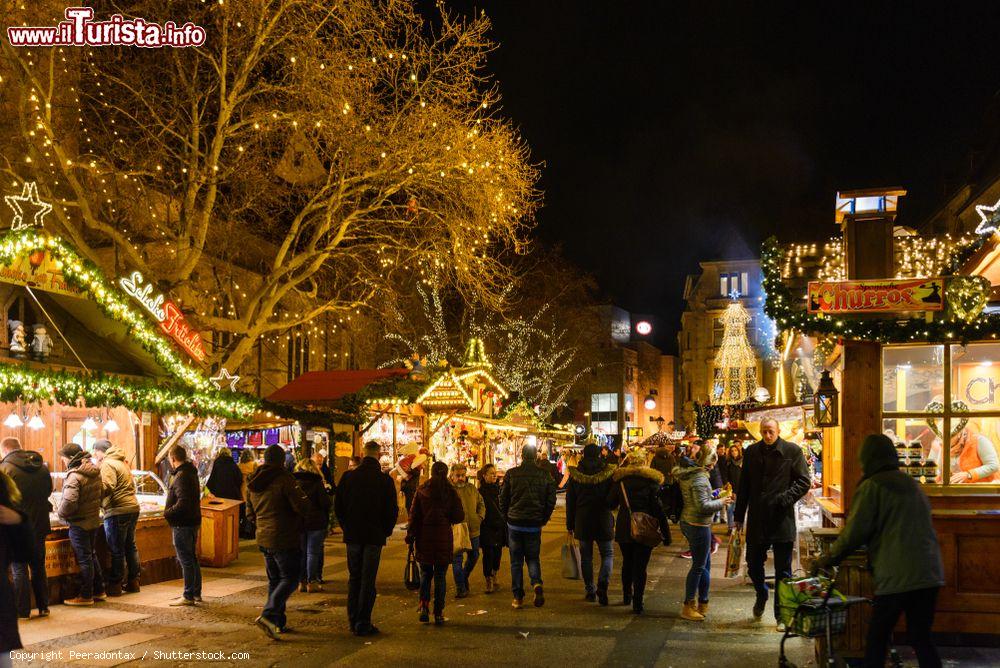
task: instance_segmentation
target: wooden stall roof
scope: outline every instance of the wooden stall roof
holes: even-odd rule
[[[307,372],[296,378],[267,397],[268,401],[282,404],[328,406],[350,394],[354,394],[376,381],[392,378],[403,378],[410,372],[404,368],[385,369],[337,370]]]

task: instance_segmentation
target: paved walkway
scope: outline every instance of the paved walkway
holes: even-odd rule
[[[114,666],[118,665],[309,666],[344,665],[375,666],[551,666],[572,663],[589,666],[737,666],[741,668],[777,665],[779,636],[770,625],[749,622],[753,591],[738,580],[721,578],[721,550],[712,569],[714,578],[711,614],[707,623],[689,623],[678,618],[688,561],[676,557],[682,547],[657,548],[651,563],[645,615],[638,618],[623,606],[600,607],[583,601],[582,582],[560,578],[560,548],[564,538],[564,517],[561,508],[543,534],[543,569],[547,605],[511,610],[509,590],[483,595],[481,569],[472,578],[472,597],[456,602],[450,590],[444,628],[416,622],[416,596],[401,585],[406,549],[398,529],[383,554],[374,620],[383,633],[373,638],[357,639],[348,632],[345,609],[346,567],[344,546],[333,536],[326,543],[325,593],[294,594],[289,603],[289,625],[295,630],[277,642],[266,638],[252,623],[267,593],[260,554],[246,542],[239,562],[226,569],[204,569],[204,604],[196,608],[169,608],[164,605],[169,596],[180,591],[179,583],[163,583],[85,610],[54,606],[52,617],[22,622],[21,633],[28,655],[14,665]],[[789,641],[790,655],[800,666],[813,665],[811,644],[799,638]],[[965,649],[960,666],[1000,665],[995,654],[988,656]],[[617,572],[612,581],[612,604],[621,598]],[[505,550],[502,582],[509,585],[509,561]]]

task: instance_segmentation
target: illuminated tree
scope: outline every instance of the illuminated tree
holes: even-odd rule
[[[260,337],[289,329],[325,313],[351,315],[415,275],[430,271],[471,301],[497,309],[511,277],[507,256],[521,252],[537,201],[537,172],[516,129],[498,114],[498,93],[482,65],[491,45],[485,16],[460,21],[441,8],[430,23],[405,0],[232,0],[204,3],[141,0],[100,3],[97,10],[160,21],[191,21],[206,28],[209,37],[201,49],[146,49],[125,47],[22,49],[3,43],[0,90],[5,119],[0,119],[0,165],[10,181],[37,180],[43,198],[56,203],[50,227],[111,273],[142,270],[183,303],[196,326],[219,333],[228,343],[210,360],[235,369]],[[4,2],[10,22],[49,26],[61,18],[59,4]]]
[[[757,357],[748,339],[746,327],[752,318],[738,300],[730,303],[722,317],[724,328],[722,344],[716,354],[714,361],[716,376],[712,403],[730,405],[739,403],[750,397],[758,386]]]

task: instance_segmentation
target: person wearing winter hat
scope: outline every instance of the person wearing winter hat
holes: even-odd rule
[[[871,434],[864,439],[860,452],[863,477],[853,496],[848,520],[828,554],[817,562],[814,571],[837,565],[859,547],[865,544],[874,582],[874,608],[865,645],[865,666],[884,666],[889,642],[900,615],[905,612],[908,639],[915,651],[921,668],[941,666],[941,661],[931,638],[937,596],[944,582],[941,550],[932,521],[930,504],[919,484],[909,475],[900,471],[896,450],[891,440],[883,434]]]
[[[613,564],[614,517],[606,502],[612,484],[611,479],[616,467],[601,459],[599,446],[590,441],[583,449],[583,456],[578,465],[569,467],[569,479],[566,496],[566,518],[567,530],[580,544],[582,573],[585,589],[585,600],[592,602],[596,600],[603,606],[608,605],[608,587]],[[595,542],[601,559],[596,590],[593,581],[593,553]]]
[[[76,443],[68,443],[59,451],[67,475],[63,483],[61,499],[57,511],[58,516],[68,525],[69,539],[80,569],[80,584],[78,596],[64,600],[64,604],[72,606],[91,606],[96,601],[104,601],[104,584],[100,563],[95,551],[96,535],[101,524],[100,513],[102,486],[99,469],[91,462],[89,454]]]

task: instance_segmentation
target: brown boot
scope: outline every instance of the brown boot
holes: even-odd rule
[[[494,587],[493,580],[492,576],[486,576],[485,580],[486,580],[485,588],[484,593],[489,594],[494,593]]]
[[[64,605],[73,606],[91,606],[95,604],[93,598],[84,598],[79,596],[69,599],[63,601]]]
[[[112,597],[118,597],[122,596],[123,592],[121,583],[109,583],[106,592],[107,596]]]
[[[131,580],[129,580],[124,588],[124,592],[129,593],[140,593],[140,583],[138,578]]]
[[[698,602],[697,609],[698,613],[707,618],[707,613],[709,609],[709,604],[708,600],[703,602]]]
[[[694,601],[685,601],[683,607],[680,617],[683,619],[691,621],[704,621],[705,617],[698,612],[696,605]]]

